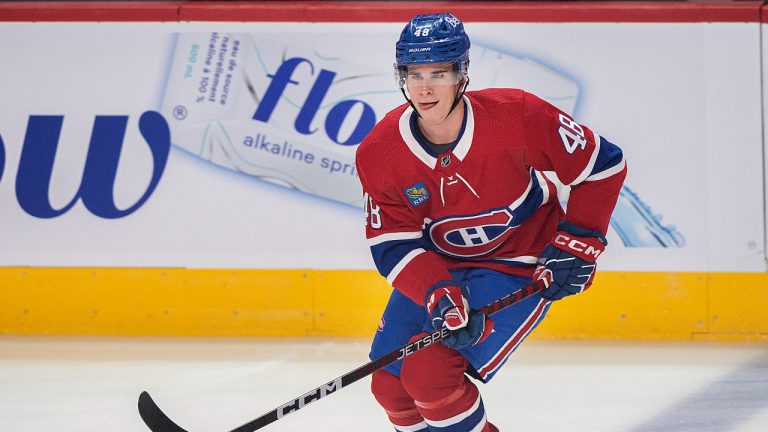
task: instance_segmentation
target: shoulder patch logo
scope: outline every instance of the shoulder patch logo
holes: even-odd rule
[[[418,206],[425,202],[430,196],[429,192],[423,182],[419,182],[409,187],[404,189],[404,193],[410,202],[414,207]]]

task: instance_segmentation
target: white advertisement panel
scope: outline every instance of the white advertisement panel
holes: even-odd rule
[[[9,60],[0,64],[0,86],[5,102],[0,109],[0,215],[0,265],[372,269],[363,229],[360,189],[354,165],[355,146],[384,114],[404,101],[392,77],[393,45],[402,27],[401,23],[2,23],[0,43]],[[630,170],[608,233],[609,245],[600,267],[612,270],[765,271],[759,24],[753,23],[586,24],[466,23],[471,40],[470,88],[517,87],[531,91],[570,113],[625,150]]]
[[[768,14],[766,14],[761,25],[762,49],[761,57],[763,74],[762,79],[763,116],[763,147],[764,167],[768,167],[768,90],[765,85],[768,85]],[[764,198],[764,202],[768,203],[768,180],[763,188]],[[768,245],[768,232],[764,232],[765,237],[764,244]],[[765,225],[768,225],[768,214],[764,214]],[[768,252],[766,252],[766,260],[768,263]],[[768,212],[768,208],[764,211]]]

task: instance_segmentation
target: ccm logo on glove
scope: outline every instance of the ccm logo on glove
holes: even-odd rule
[[[552,301],[561,299],[567,296],[583,292],[591,285],[596,266],[595,261],[602,253],[607,243],[605,237],[598,231],[584,229],[567,222],[561,222],[556,233],[550,242],[543,250],[537,261],[538,265],[534,272],[533,279],[542,281],[547,288],[541,291],[542,297]]]
[[[552,242],[555,245],[560,249],[567,251],[577,256],[586,261],[590,261],[594,262],[604,250],[604,244],[597,238],[585,238],[577,239],[562,231],[557,233]]]

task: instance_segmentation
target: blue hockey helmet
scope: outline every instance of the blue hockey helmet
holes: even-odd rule
[[[470,41],[460,20],[450,13],[441,13],[437,14],[424,14],[413,17],[403,30],[396,44],[396,69],[402,74],[409,65],[415,65],[450,62],[456,64],[456,72],[462,75],[467,75],[468,70]]]

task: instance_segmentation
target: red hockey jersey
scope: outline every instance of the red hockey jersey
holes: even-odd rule
[[[461,135],[451,151],[436,155],[418,137],[413,110],[407,103],[387,114],[357,148],[356,163],[364,194],[366,217],[366,234],[376,267],[391,285],[420,305],[429,286],[441,280],[451,280],[450,269],[461,267],[483,267],[530,277],[538,256],[552,237],[559,222],[564,218],[581,227],[605,233],[626,172],[624,157],[620,149],[588,128],[575,122],[570,116],[532,94],[517,89],[489,89],[465,93],[464,124]],[[541,172],[553,172],[562,183],[571,187],[566,216],[558,200],[556,186]]]

